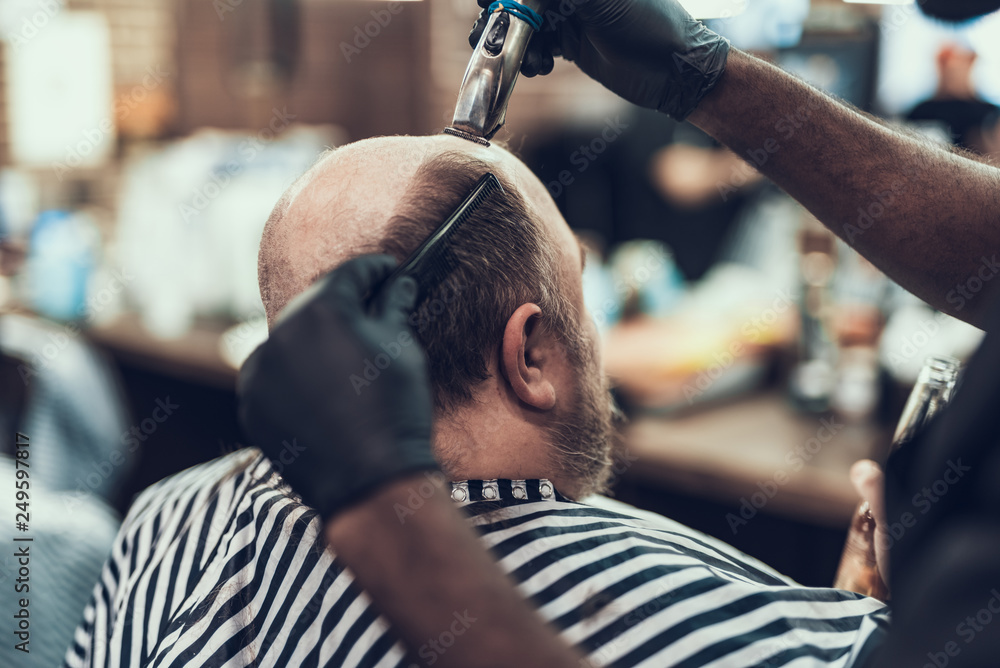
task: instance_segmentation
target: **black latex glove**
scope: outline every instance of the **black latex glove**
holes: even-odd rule
[[[407,319],[414,306],[416,282],[404,277],[382,291],[369,311],[364,298],[386,278],[397,263],[390,255],[369,255],[351,260],[327,275],[287,308],[268,340],[253,353],[241,369],[238,391],[240,420],[249,438],[266,454],[298,494],[326,518],[389,481],[412,472],[437,467],[431,452],[432,402],[425,354],[408,327]]]
[[[554,57],[559,55],[575,63],[587,74],[623,98],[640,106],[658,110],[680,121],[684,120],[718,81],[724,70],[729,49],[729,42],[696,20],[675,0],[551,0],[543,12],[543,28],[531,38],[521,68],[521,73],[528,77],[551,72]],[[477,0],[483,9],[470,35],[470,44],[475,47],[486,24],[488,0]]]

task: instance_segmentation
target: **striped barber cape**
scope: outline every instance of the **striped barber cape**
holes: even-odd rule
[[[450,628],[409,652],[333,553],[322,546],[322,526],[316,512],[300,502],[269,461],[257,449],[245,449],[164,479],[139,495],[125,519],[64,662],[68,666],[370,666],[408,668],[432,664],[475,618],[460,610]],[[548,480],[453,482],[452,498],[461,505],[500,565],[519,585],[520,590],[567,641],[581,649],[595,666],[860,666],[888,631],[888,609],[879,601],[836,589],[804,587],[721,542],[665,518],[599,497],[580,504],[561,497]]]

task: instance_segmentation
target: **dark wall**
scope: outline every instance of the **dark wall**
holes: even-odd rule
[[[373,2],[369,0],[345,0],[330,2],[275,0],[223,0],[222,4],[197,0],[181,0],[177,16],[178,108],[177,132],[182,135],[204,125],[225,128],[260,128],[270,120],[272,107],[285,108],[301,123],[334,123],[345,127],[352,139],[381,134],[405,134],[427,131],[429,102],[428,2]],[[231,7],[231,11],[219,11],[220,6]]]
[[[237,421],[237,403],[234,391],[215,388],[170,377],[116,360],[130,416],[129,427],[139,424],[142,419],[149,416],[159,400],[175,406],[169,418],[158,424],[155,432],[148,435],[137,450],[137,461],[114,502],[116,509],[124,516],[136,495],[151,484],[171,474],[210,460],[242,447],[242,438]]]

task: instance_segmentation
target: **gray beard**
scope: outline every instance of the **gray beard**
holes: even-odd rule
[[[578,372],[575,403],[548,427],[550,445],[553,451],[554,463],[567,479],[573,480],[576,485],[578,497],[607,491],[614,459],[621,447],[620,431],[625,421],[624,415],[616,405],[610,392],[607,378],[599,367],[593,343],[579,336],[566,341],[567,356]]]

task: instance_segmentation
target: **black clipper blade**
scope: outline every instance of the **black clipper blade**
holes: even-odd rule
[[[491,146],[491,143],[486,139],[466,131],[450,126],[449,126],[443,129],[443,133],[455,136],[487,147]]]

